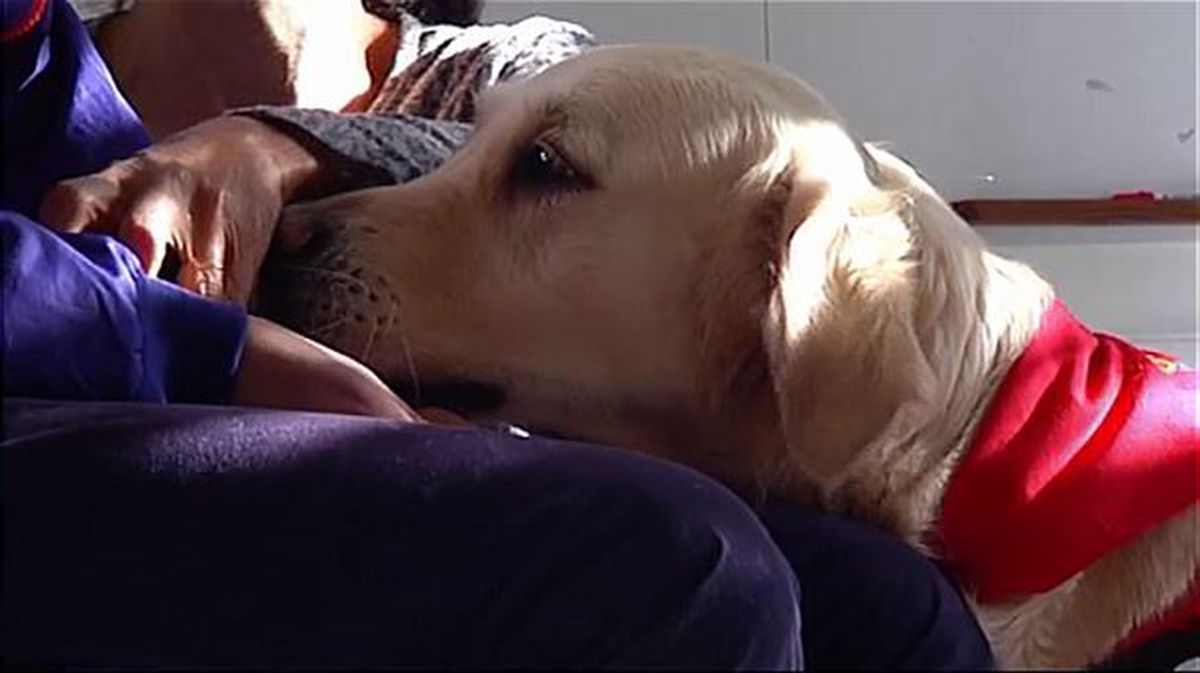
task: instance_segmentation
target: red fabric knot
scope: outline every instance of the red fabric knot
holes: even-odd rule
[[[47,6],[47,0],[32,0],[30,6],[22,17],[0,31],[0,42],[7,42],[12,41],[26,34],[33,29],[41,19]]]

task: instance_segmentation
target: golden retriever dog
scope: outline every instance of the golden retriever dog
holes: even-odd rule
[[[438,170],[412,183],[351,193],[290,209],[280,227],[287,246],[264,272],[260,288],[267,313],[364,360],[393,385],[434,403],[443,392],[459,392],[458,408],[476,419],[504,419],[527,427],[656,454],[698,467],[754,498],[765,494],[811,503],[877,523],[947,561],[964,586],[1002,664],[1009,667],[1079,667],[1104,660],[1129,636],[1193,593],[1200,565],[1197,541],[1195,399],[1181,429],[1185,493],[1155,519],[1033,588],[996,593],[976,586],[972,563],[988,566],[994,552],[1036,576],[1060,550],[1027,545],[987,517],[988,491],[1006,468],[976,446],[995,402],[1015,369],[1025,381],[1024,351],[1045,346],[1038,327],[1052,316],[1074,326],[1046,283],[1027,267],[988,253],[980,239],[912,169],[885,151],[858,143],[819,94],[781,70],[700,49],[651,45],[603,48],[562,64],[529,81],[497,88],[483,99],[475,133],[463,149]],[[942,538],[951,529],[995,543],[978,558],[958,559]],[[1080,520],[1050,532],[1065,547],[1109,523]],[[1163,364],[1146,355],[1143,378]]]

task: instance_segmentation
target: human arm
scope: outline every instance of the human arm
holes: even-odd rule
[[[411,421],[419,418],[361,364],[273,324],[247,315],[234,304],[205,299],[165,282],[146,277],[129,251],[110,237],[87,234],[56,234],[18,214],[3,210],[0,215],[3,238],[3,329],[4,395],[65,399],[131,400],[194,403],[218,403],[387,416]]]

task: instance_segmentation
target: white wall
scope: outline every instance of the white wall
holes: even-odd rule
[[[783,0],[747,0],[727,2],[662,1],[489,0],[484,20],[507,21],[537,12],[576,21],[590,28],[603,42],[680,41],[709,45],[781,65],[816,85],[864,139],[890,141],[890,148],[910,160],[946,197],[1103,195],[1118,189],[1143,188],[1174,194],[1197,192],[1197,137],[1186,132],[1197,127],[1197,5],[1193,3],[961,2],[923,3],[790,2]],[[1115,332],[1197,364],[1197,271],[1200,261],[1197,226],[1184,224],[1153,226],[980,226],[979,231],[1000,253],[1030,263],[1054,285],[1075,313],[1094,327]]]
[[[769,27],[771,60],[810,81],[829,98],[865,140],[887,140],[950,199],[978,196],[1106,196],[1117,190],[1143,188],[1169,194],[1194,194],[1197,190],[1197,6],[1196,2],[1155,3],[1077,2],[933,3],[803,3],[771,1]]]
[[[918,167],[950,199],[986,196],[1106,196],[1116,190],[1147,189],[1174,195],[1197,193],[1197,44],[1200,9],[1196,2],[798,2],[787,0],[677,1],[611,0],[489,0],[484,20],[506,21],[536,12],[576,21],[592,29],[603,42],[684,41],[713,46],[781,65],[817,86],[865,140],[884,141]]]
[[[981,226],[976,229],[997,253],[1028,263],[1055,286],[1057,292],[1071,310],[1092,327],[1119,334],[1136,343],[1173,354],[1195,367],[1200,361],[1197,318],[1200,227],[1187,224],[1166,224],[1150,226],[1065,226],[1059,225]]]

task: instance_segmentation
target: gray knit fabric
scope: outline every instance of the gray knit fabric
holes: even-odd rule
[[[135,0],[67,0],[79,16],[91,36],[95,38],[101,24],[114,16],[130,11],[133,7]]]
[[[262,106],[237,110],[232,113],[249,116],[269,124],[321,155],[336,172],[338,191],[406,182],[429,172],[444,162],[467,139],[472,127],[466,124],[431,120],[404,114],[343,114],[320,110]]]

